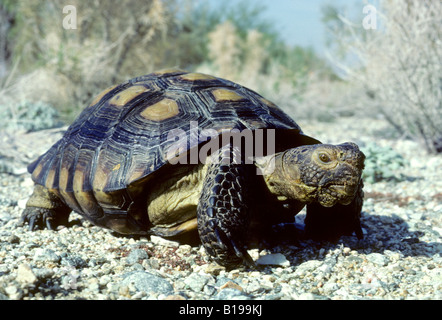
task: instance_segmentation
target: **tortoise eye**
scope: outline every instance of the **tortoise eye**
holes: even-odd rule
[[[331,161],[330,157],[325,153],[320,153],[319,156],[319,158],[322,162],[327,163]]]

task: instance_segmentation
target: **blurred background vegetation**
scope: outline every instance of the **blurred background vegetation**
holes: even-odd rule
[[[212,74],[238,82],[260,93],[277,104],[296,119],[304,118],[327,121],[344,116],[384,117],[401,136],[417,139],[431,152],[442,152],[442,44],[442,4],[438,1],[383,0],[378,10],[378,22],[381,28],[376,32],[368,32],[360,25],[364,15],[359,10],[355,17],[343,17],[341,8],[331,5],[322,7],[323,22],[327,30],[327,59],[319,55],[311,48],[287,45],[275,29],[273,22],[263,18],[264,6],[253,1],[227,3],[221,10],[205,1],[183,0],[98,0],[92,1],[70,0],[68,4],[74,6],[77,12],[77,29],[71,30],[62,27],[63,11],[66,1],[0,0],[0,117],[10,117],[30,122],[38,111],[47,118],[55,116],[46,110],[54,108],[61,119],[68,124],[103,89],[113,84],[163,68],[175,67]],[[29,112],[35,106],[37,111]]]

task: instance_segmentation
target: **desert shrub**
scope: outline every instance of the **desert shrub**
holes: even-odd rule
[[[47,85],[44,89],[49,89],[55,94],[45,96],[45,102],[52,104],[65,113],[74,116],[101,90],[112,84],[154,69],[160,64],[161,54],[159,55],[150,48],[166,32],[169,18],[166,8],[169,2],[158,0],[130,0],[123,3],[115,0],[86,2],[77,0],[70,1],[68,4],[76,8],[77,25],[75,29],[64,29],[63,24],[63,9],[66,3],[59,1],[39,1],[26,0],[22,1],[6,1],[9,12],[14,13],[14,23],[9,36],[10,41],[13,45],[14,63],[18,64],[16,82],[21,83],[21,75],[26,75],[27,86],[32,94],[34,87],[47,83],[46,79],[52,78],[62,86],[61,90],[67,89],[70,93],[62,100],[58,99],[58,86]],[[14,99],[18,102],[23,99],[36,99],[35,95],[27,96],[28,92],[23,91],[21,96],[12,95],[9,99]]]
[[[401,181],[406,178],[400,171],[408,164],[404,157],[391,148],[381,146],[375,143],[368,143],[361,148],[366,157],[365,166],[363,173],[363,178],[366,182],[373,183],[381,181]]]
[[[430,152],[442,152],[442,14],[442,2],[429,0],[417,1],[399,1],[383,0],[376,13],[378,29],[372,30],[364,30],[361,23],[352,23],[341,17],[341,31],[335,37],[340,49],[357,56],[363,67],[343,62],[338,65],[347,73],[350,81],[357,81],[362,84],[366,94],[364,100],[364,110],[374,110],[383,115],[388,122],[401,134],[409,137],[418,141]]]
[[[0,102],[41,101],[55,107],[66,122],[70,122],[93,97],[106,87],[133,77],[166,67],[177,67],[209,73],[236,81],[259,92],[295,116],[311,116],[329,114],[320,110],[331,105],[329,96],[320,93],[330,86],[324,81],[317,87],[317,80],[332,74],[323,61],[310,49],[288,47],[279,37],[273,28],[272,23],[262,17],[263,7],[252,1],[230,2],[214,5],[205,1],[185,0],[128,0],[123,3],[116,0],[86,2],[78,0],[72,0],[68,4],[76,8],[77,18],[77,29],[71,30],[63,28],[63,8],[67,3],[61,1],[3,0],[0,13],[12,18],[8,29],[8,50],[12,50],[13,59],[9,63],[9,75],[0,88]]]
[[[57,127],[62,125],[59,114],[52,106],[42,102],[32,102],[24,100],[18,104],[12,105],[0,105],[0,119],[3,119],[0,123],[0,129],[6,129],[23,130],[28,132]]]
[[[162,43],[168,56],[179,65],[192,70],[203,63],[210,62],[209,53],[208,34],[212,32],[227,21],[234,27],[237,38],[241,42],[245,41],[250,30],[255,30],[269,38],[277,40],[277,34],[273,28],[273,23],[262,16],[265,9],[260,3],[252,0],[234,1],[211,2],[204,0],[182,0],[177,2],[177,6],[174,10],[175,24],[167,30],[170,38]],[[169,41],[172,37],[173,41]],[[220,40],[222,40],[222,34]]]

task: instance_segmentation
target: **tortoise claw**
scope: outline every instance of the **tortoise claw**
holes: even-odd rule
[[[46,218],[48,209],[39,208],[35,207],[27,207],[23,212],[19,222],[19,226],[24,226],[27,222],[29,231],[33,231],[44,227],[44,222]]]
[[[29,221],[28,223],[29,231],[34,231],[35,229],[39,224],[37,221],[37,217],[36,216],[32,216]]]
[[[27,222],[29,231],[33,231],[46,228],[50,230],[55,230],[58,225],[67,223],[67,219],[62,219],[65,217],[57,216],[57,212],[53,210],[44,208],[32,207],[27,207],[23,212],[18,225],[23,227]]]
[[[231,238],[224,232],[220,229],[216,227],[214,231],[216,238],[216,245],[212,242],[210,247],[208,249],[208,243],[205,244],[206,249],[211,253],[215,261],[219,262],[218,263],[227,267],[235,267],[241,264],[241,263],[249,267],[254,267],[257,265],[255,263],[244,247],[237,245],[236,241]]]
[[[56,228],[52,219],[48,218],[47,220],[46,218],[46,226],[48,230],[55,230]]]

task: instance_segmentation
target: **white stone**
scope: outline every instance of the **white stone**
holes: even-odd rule
[[[37,282],[37,278],[31,268],[28,264],[22,264],[18,267],[16,280],[19,282],[28,284],[32,284]]]
[[[179,247],[179,243],[174,241],[167,240],[158,236],[151,235],[150,239],[153,244],[165,246],[170,247]]]
[[[256,262],[257,264],[262,265],[276,265],[285,267],[289,267],[290,263],[283,254],[279,253],[275,253],[273,254],[268,254],[264,256],[261,256]]]

